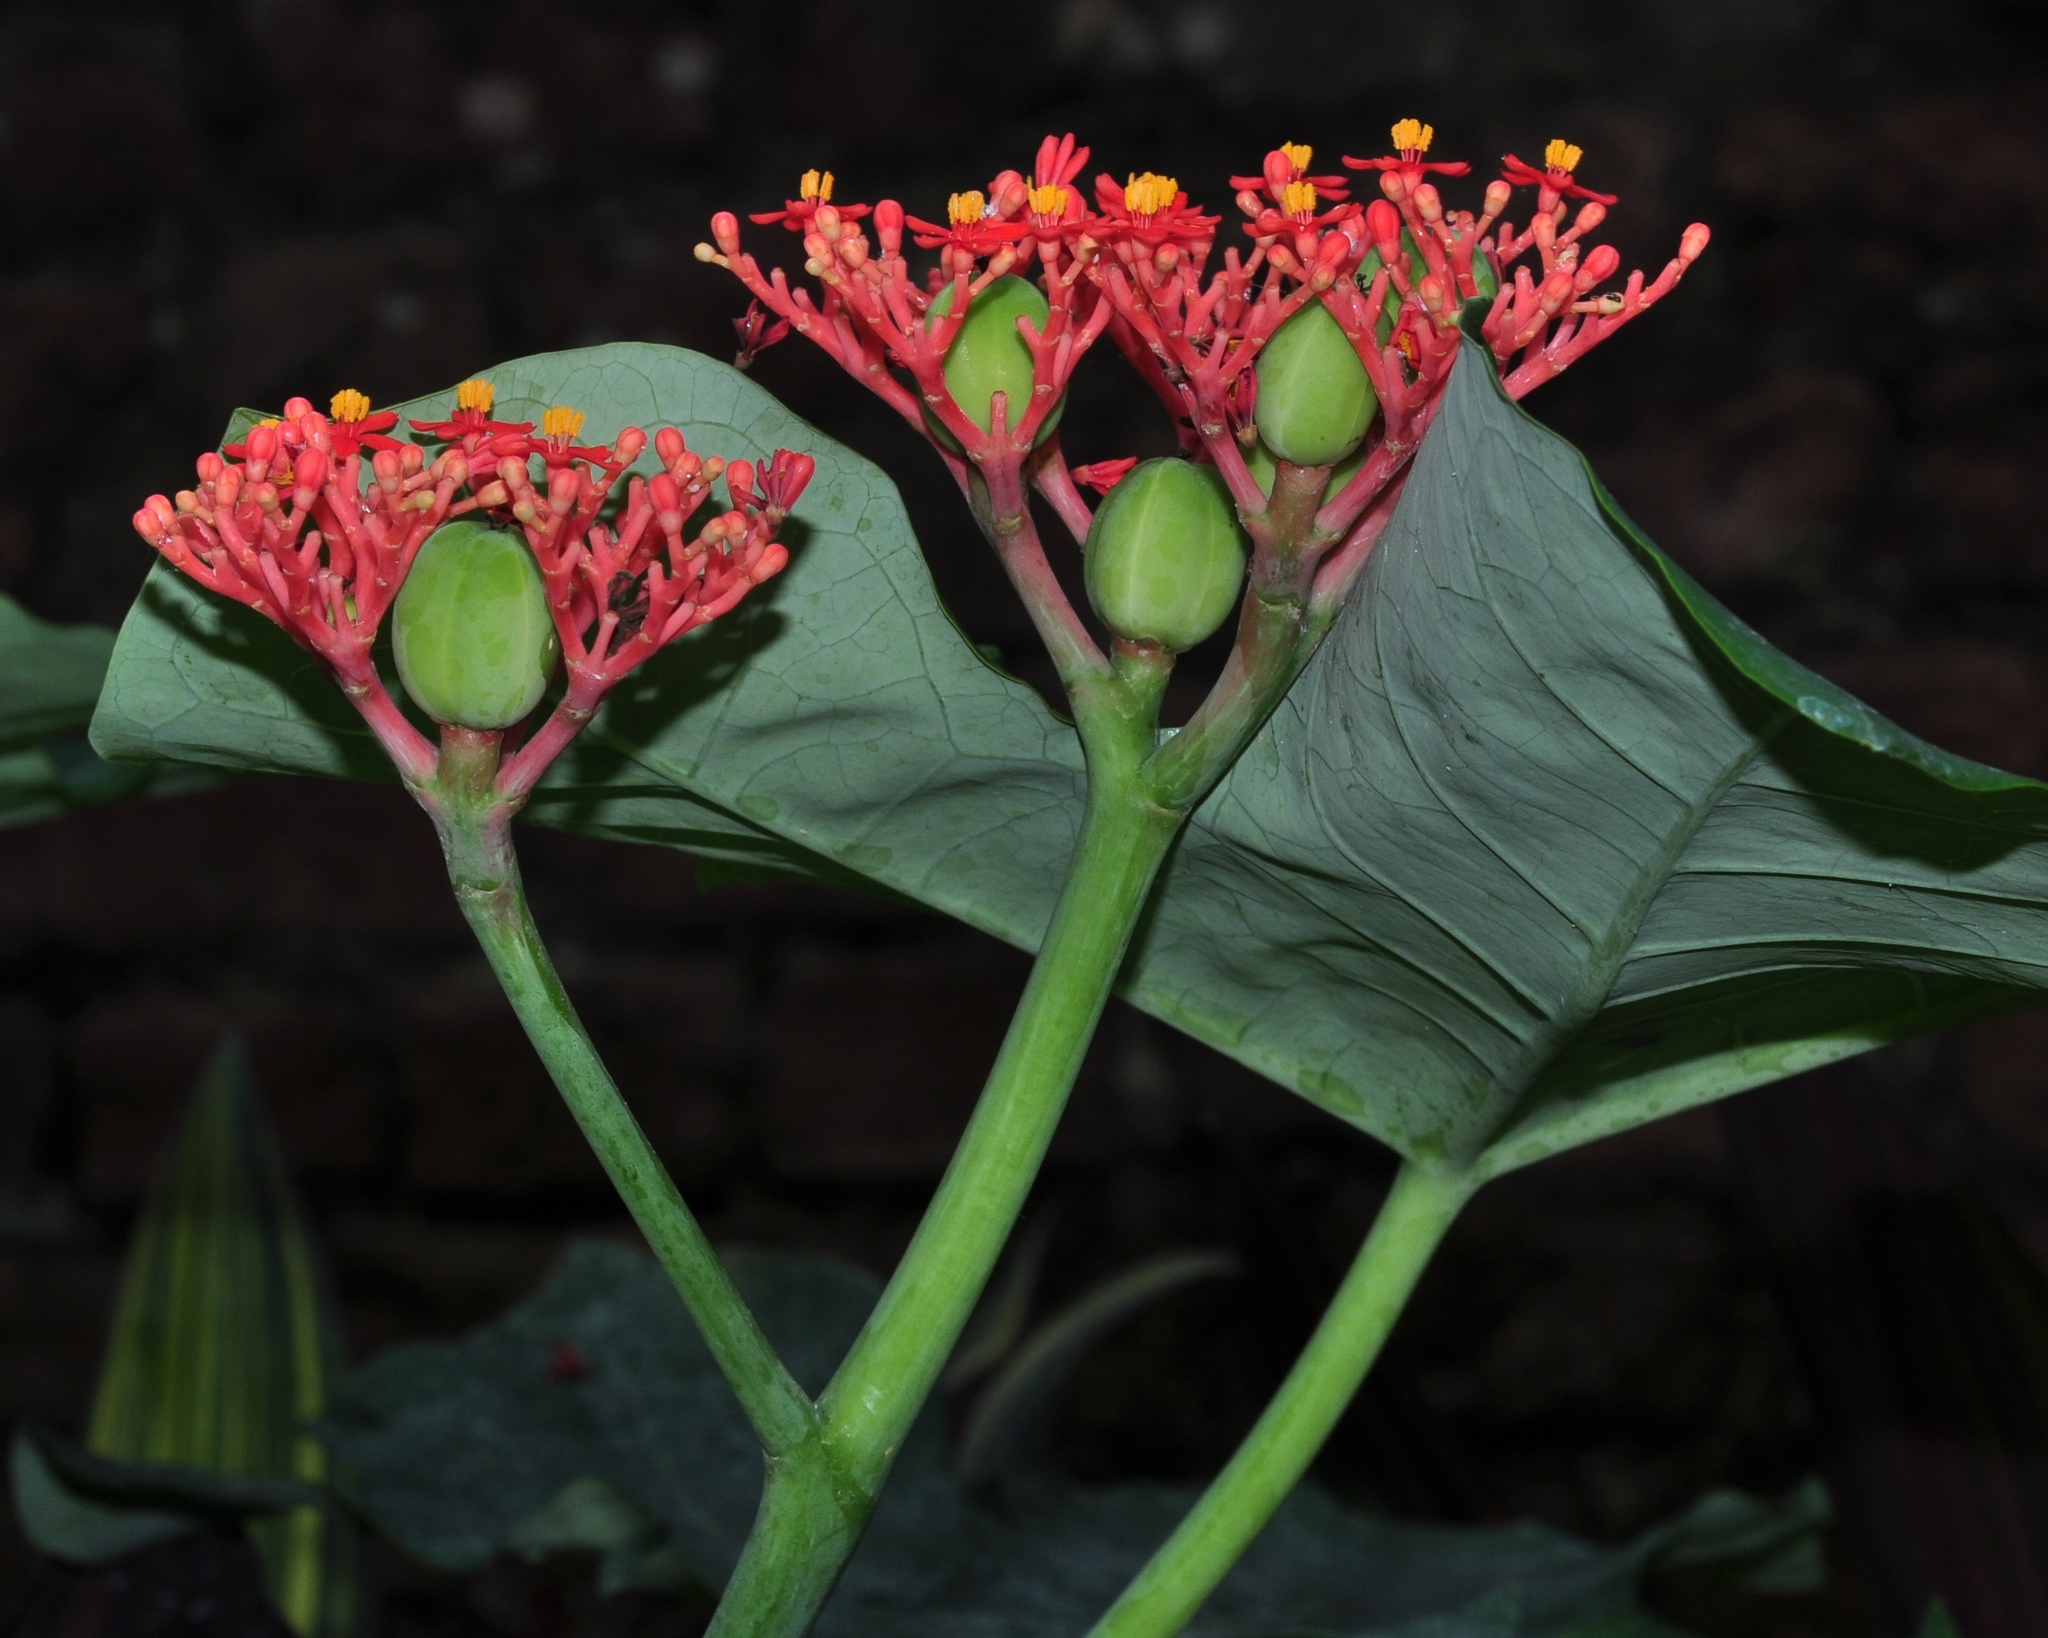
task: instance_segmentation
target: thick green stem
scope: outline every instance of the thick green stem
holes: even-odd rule
[[[534,1046],[633,1217],[680,1294],[770,1455],[794,1451],[815,1432],[815,1413],[810,1401],[782,1364],[599,1058],[543,946],[527,905],[509,832],[509,815],[474,788],[463,789],[461,761],[444,742],[443,780],[427,801],[440,829],[456,898]],[[493,766],[497,747],[486,747]]]
[[[1341,1288],[1293,1370],[1240,1448],[1165,1544],[1092,1630],[1090,1638],[1171,1638],[1183,1628],[1256,1537],[1307,1469],[1357,1390],[1436,1247],[1474,1187],[1462,1174],[1428,1170],[1405,1164]]]
[[[1091,745],[1091,791],[1068,877],[1029,981],[969,1126],[893,1279],[817,1407],[822,1425],[817,1442],[796,1456],[783,1483],[772,1476],[753,1532],[712,1625],[709,1638],[791,1638],[807,1630],[831,1590],[902,1445],[982,1291],[1035,1179],[1149,891],[1183,816],[1148,802],[1138,790],[1134,766],[1150,731],[1141,708]]]
[[[1133,927],[1182,817],[1136,798],[1121,779],[1098,779],[1092,789],[1070,873],[1041,952],[970,1124],[899,1267],[864,1330],[818,1404],[828,1439],[866,1489],[877,1489],[986,1283],[1037,1173],[1126,950]]]

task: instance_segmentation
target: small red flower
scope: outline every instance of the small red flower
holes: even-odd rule
[[[1231,176],[1231,186],[1241,192],[1249,190],[1262,191],[1273,204],[1285,210],[1284,194],[1290,184],[1308,182],[1325,199],[1338,202],[1348,197],[1349,181],[1341,175],[1308,175],[1307,166],[1312,162],[1313,150],[1309,145],[1288,142],[1265,155],[1261,176]]]
[[[756,472],[751,463],[741,460],[732,461],[726,468],[728,488],[736,504],[746,509],[772,513],[777,523],[788,514],[815,473],[816,463],[813,457],[785,449],[778,449]],[[754,487],[756,475],[760,481],[758,490]]]
[[[808,231],[820,206],[831,203],[834,187],[834,173],[813,169],[805,172],[800,180],[798,199],[786,201],[782,210],[751,214],[750,219],[758,224],[767,225],[779,223],[791,231],[801,233]],[[842,220],[856,220],[869,214],[871,207],[865,204],[835,206]]]
[[[1471,168],[1467,162],[1425,161],[1422,157],[1433,143],[1434,127],[1412,118],[1403,118],[1391,128],[1391,138],[1397,153],[1393,155],[1370,158],[1344,157],[1343,163],[1353,170],[1377,170],[1398,175],[1406,191],[1412,191],[1428,173],[1457,176],[1467,174]]]
[[[760,352],[785,340],[792,327],[787,319],[773,318],[755,298],[743,316],[732,321],[739,341],[739,349],[734,360],[735,367],[744,370],[749,368]]]
[[[1105,495],[1128,475],[1138,463],[1137,457],[1124,457],[1092,463],[1073,468],[1070,474],[1076,483],[1087,486]]]
[[[1098,175],[1095,186],[1100,215],[1096,229],[1112,244],[1122,241],[1152,249],[1169,244],[1202,251],[1212,242],[1220,217],[1202,215],[1173,178],[1149,172],[1131,174],[1121,187],[1107,174]]]
[[[397,449],[399,441],[384,435],[397,424],[398,416],[394,409],[371,414],[371,401],[367,396],[353,389],[344,389],[334,395],[330,405],[332,454],[338,460],[345,460],[363,447],[388,450]]]
[[[942,225],[906,215],[905,220],[919,249],[946,248],[962,252],[971,261],[979,261],[1015,244],[1027,234],[1027,223],[1014,217],[1006,219],[1000,214],[1000,204],[977,190],[968,190],[948,196],[948,224]],[[991,189],[996,192],[1001,179]]]
[[[495,400],[495,387],[488,381],[469,378],[456,387],[457,410],[450,419],[437,422],[409,421],[410,426],[417,432],[441,441],[461,444],[471,461],[482,470],[504,455],[523,456],[531,451],[533,423],[507,423],[490,419]]]
[[[1502,177],[1514,186],[1534,185],[1544,189],[1552,196],[1551,203],[1558,197],[1580,198],[1611,207],[1617,202],[1618,195],[1597,193],[1575,182],[1573,174],[1583,155],[1582,148],[1561,139],[1553,139],[1545,150],[1545,169],[1539,170],[1511,154],[1502,156]]]

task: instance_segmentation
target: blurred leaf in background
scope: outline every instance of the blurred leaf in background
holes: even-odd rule
[[[241,1524],[256,1547],[269,1591],[282,1615],[303,1638],[348,1638],[359,1621],[359,1529],[326,1492],[333,1475],[330,1457],[305,1426],[322,1413],[341,1363],[337,1327],[304,1216],[256,1103],[245,1050],[231,1037],[208,1066],[172,1151],[158,1173],[133,1236],[84,1451],[40,1430],[17,1433],[12,1462],[16,1508],[31,1539],[62,1561],[91,1564],[195,1530]]]
[[[101,759],[85,741],[84,731],[92,715],[115,639],[112,631],[93,625],[60,626],[40,620],[0,594],[0,827],[28,823],[86,807],[145,794],[168,794],[213,783],[217,776],[194,768],[167,765],[155,768],[112,764]]]
[[[503,1552],[596,1551],[606,1586],[718,1587],[730,1572],[759,1494],[763,1463],[742,1416],[667,1279],[651,1259],[608,1242],[578,1241],[542,1290],[498,1320],[450,1343],[400,1345],[353,1374],[322,1429],[358,1473],[363,1508],[385,1532],[432,1566],[475,1571]],[[1775,1502],[1716,1491],[1676,1520],[1619,1547],[1596,1547],[1534,1523],[1452,1528],[1364,1514],[1309,1486],[1294,1495],[1189,1629],[1191,1638],[1266,1638],[1281,1633],[1477,1638],[1673,1638],[1674,1629],[1644,1609],[1642,1586],[1670,1569],[1723,1569],[1744,1584],[1797,1592],[1811,1586],[1828,1504],[1812,1483]],[[908,1442],[865,1540],[817,1628],[820,1638],[1045,1638],[1083,1631],[1187,1509],[1194,1492],[1154,1482],[1088,1486],[1044,1467],[989,1471],[1001,1439],[982,1437],[983,1471],[964,1478],[931,1411]],[[857,1331],[879,1288],[862,1271],[812,1256],[735,1249],[726,1261],[762,1324],[807,1389],[819,1385]],[[1188,1253],[1142,1265],[1057,1314],[1016,1348],[1014,1407],[1036,1398],[1074,1338],[1192,1281],[1228,1271],[1213,1254]]]

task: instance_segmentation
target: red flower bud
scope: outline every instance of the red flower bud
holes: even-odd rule
[[[1384,260],[1391,264],[1400,253],[1399,244],[1401,221],[1397,208],[1383,200],[1371,202],[1366,211],[1366,222],[1374,242]]]
[[[1593,248],[1584,260],[1574,281],[1575,292],[1583,294],[1612,277],[1620,265],[1620,255],[1613,245],[1603,244]]]

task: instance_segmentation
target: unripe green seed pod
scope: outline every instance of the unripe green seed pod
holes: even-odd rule
[[[1150,640],[1175,653],[1193,646],[1217,630],[1236,605],[1245,569],[1248,544],[1223,481],[1215,469],[1176,458],[1143,461],[1110,491],[1096,511],[1086,546],[1085,581],[1092,606],[1115,635],[1134,641]]]
[[[947,388],[963,412],[986,432],[992,421],[991,397],[999,390],[1007,394],[1007,423],[1013,430],[1032,407],[1034,376],[1031,349],[1017,329],[1017,318],[1026,316],[1041,333],[1049,318],[1049,303],[1041,290],[1022,277],[1006,275],[994,281],[973,300],[947,354],[944,369]],[[928,324],[950,312],[955,286],[948,284],[935,297],[928,311]],[[926,407],[924,421],[934,437],[957,453],[962,446]],[[1033,442],[1041,442],[1059,422],[1066,402],[1063,395],[1046,416]]]
[[[1256,424],[1264,441],[1275,455],[1299,465],[1333,465],[1360,445],[1377,409],[1376,395],[1364,367],[1339,324],[1320,300],[1313,300],[1290,317],[1265,344],[1254,366],[1257,378]]]
[[[559,640],[550,616],[543,578],[528,546],[518,535],[465,519],[439,527],[422,545],[392,609],[394,653],[401,680],[412,699],[436,721],[477,729],[503,729],[519,722],[539,703],[559,658]]]
[[[1270,497],[1278,473],[1273,455],[1262,442],[1254,445],[1245,455],[1248,468],[1260,488]],[[1322,498],[1323,505],[1336,495],[1364,462],[1367,452],[1366,446],[1362,445],[1334,467]]]

